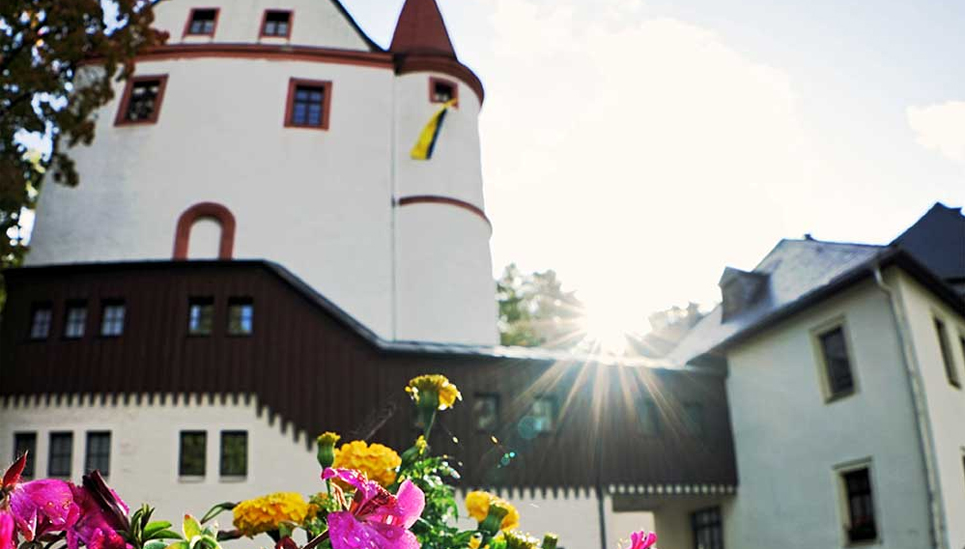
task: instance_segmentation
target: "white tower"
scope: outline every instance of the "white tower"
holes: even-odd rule
[[[482,344],[496,343],[494,288],[488,242],[491,229],[483,211],[477,116],[482,102],[482,87],[475,75],[456,59],[434,0],[407,0],[391,50],[382,50],[364,34],[337,0],[224,0],[219,8],[204,0],[167,0],[156,5],[156,26],[171,33],[169,42],[139,57],[134,78],[116,89],[116,98],[99,113],[94,145],[71,150],[82,180],[79,189],[45,186],[27,261],[28,265],[177,259],[265,259],[281,264],[386,339]],[[458,95],[458,107],[450,110],[431,160],[411,160],[409,151],[446,92]]]

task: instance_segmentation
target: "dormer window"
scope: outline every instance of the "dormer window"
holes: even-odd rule
[[[191,11],[186,29],[184,33],[186,36],[191,35],[214,36],[219,12],[218,8],[196,8]]]
[[[167,75],[158,76],[146,76],[133,78],[129,80],[114,124],[119,125],[151,124],[156,123],[158,119],[166,85]]]
[[[767,286],[768,274],[742,271],[738,269],[727,267],[719,282],[722,294],[722,321],[726,322],[730,318],[738,314],[758,301]]]
[[[458,87],[456,83],[447,80],[436,78],[430,78],[430,101],[433,103],[447,103],[453,100],[458,100]]]
[[[267,10],[263,18],[263,22],[261,32],[261,37],[279,37],[286,38],[290,37],[292,13],[291,11],[271,10]]]

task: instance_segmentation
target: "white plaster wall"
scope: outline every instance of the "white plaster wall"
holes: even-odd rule
[[[155,7],[155,27],[170,33],[169,44],[188,43],[247,43],[286,44],[359,50],[369,50],[368,45],[342,15],[331,0],[164,0]],[[292,10],[293,14],[290,40],[278,38],[259,38],[263,14],[265,9]],[[183,36],[186,23],[192,8],[221,8],[214,36]]]
[[[398,331],[395,338],[402,340],[430,340],[489,345],[497,344],[495,285],[491,275],[492,270],[489,243],[491,229],[487,222],[472,212],[447,204],[428,203],[408,205],[397,209],[398,251]]]
[[[832,548],[845,546],[835,467],[850,461],[871,458],[882,548],[913,549],[928,547],[930,535],[926,501],[924,465],[916,432],[908,383],[888,303],[884,294],[869,281],[782,323],[728,353],[729,375],[727,385],[740,479],[739,495],[726,511],[725,535],[728,547]],[[825,404],[810,329],[842,314],[846,319],[853,359],[852,365],[859,389],[856,395]]]
[[[965,549],[965,456],[965,392],[949,383],[942,357],[934,322],[936,315],[944,322],[953,361],[961,381],[965,384],[965,357],[960,338],[965,337],[965,319],[962,311],[956,312],[907,275],[895,271],[889,279],[896,282],[907,315],[915,352],[922,377],[935,450],[935,459],[944,511],[947,541],[951,549]]]

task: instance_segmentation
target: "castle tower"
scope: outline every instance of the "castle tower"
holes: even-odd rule
[[[222,0],[221,4],[198,0],[168,0],[155,6],[157,27],[170,33],[170,41],[138,58],[133,80],[117,85],[115,99],[98,114],[95,143],[71,151],[82,180],[77,190],[47,184],[40,202],[27,265],[155,260],[228,259],[267,259],[285,267],[383,338],[476,344],[496,343],[495,309],[488,241],[491,229],[483,211],[477,119],[482,100],[480,80],[457,60],[434,0],[406,2],[392,48],[386,52],[365,35],[337,0]],[[432,160],[414,161],[407,154],[437,107],[436,94],[448,89],[459,95],[459,107],[451,109]]]

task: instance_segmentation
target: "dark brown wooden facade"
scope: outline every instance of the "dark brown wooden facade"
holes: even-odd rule
[[[723,373],[696,370],[613,365],[577,357],[562,358],[505,349],[384,342],[280,266],[258,261],[188,262],[184,261],[60,266],[16,269],[5,273],[9,295],[0,329],[0,397],[31,395],[53,398],[79,394],[104,395],[108,405],[116,399],[154,399],[166,394],[199,395],[214,399],[255,397],[266,412],[310,436],[327,429],[388,444],[400,450],[409,446],[416,434],[411,406],[403,388],[409,378],[422,373],[443,373],[460,387],[465,401],[440,416],[432,446],[459,458],[465,484],[473,486],[513,486],[549,489],[628,485],[736,486],[737,476]],[[521,427],[535,397],[550,398],[557,405],[554,431],[533,436]],[[201,337],[188,335],[189,301],[193,298],[213,298],[215,315],[213,334]],[[246,298],[254,304],[253,333],[246,337],[227,334],[227,306],[232,298]],[[499,395],[501,428],[494,433],[477,431],[473,410],[474,399],[482,395]],[[100,337],[101,303],[123,300],[127,309],[123,336]],[[62,338],[66,304],[84,300],[89,308],[85,334],[80,340]],[[48,304],[54,312],[49,336],[41,341],[28,338],[33,309]],[[661,418],[656,432],[646,428],[640,416],[648,401],[655,403]],[[685,418],[696,409],[703,419],[697,429],[687,428]],[[512,451],[517,457],[501,464]]]

